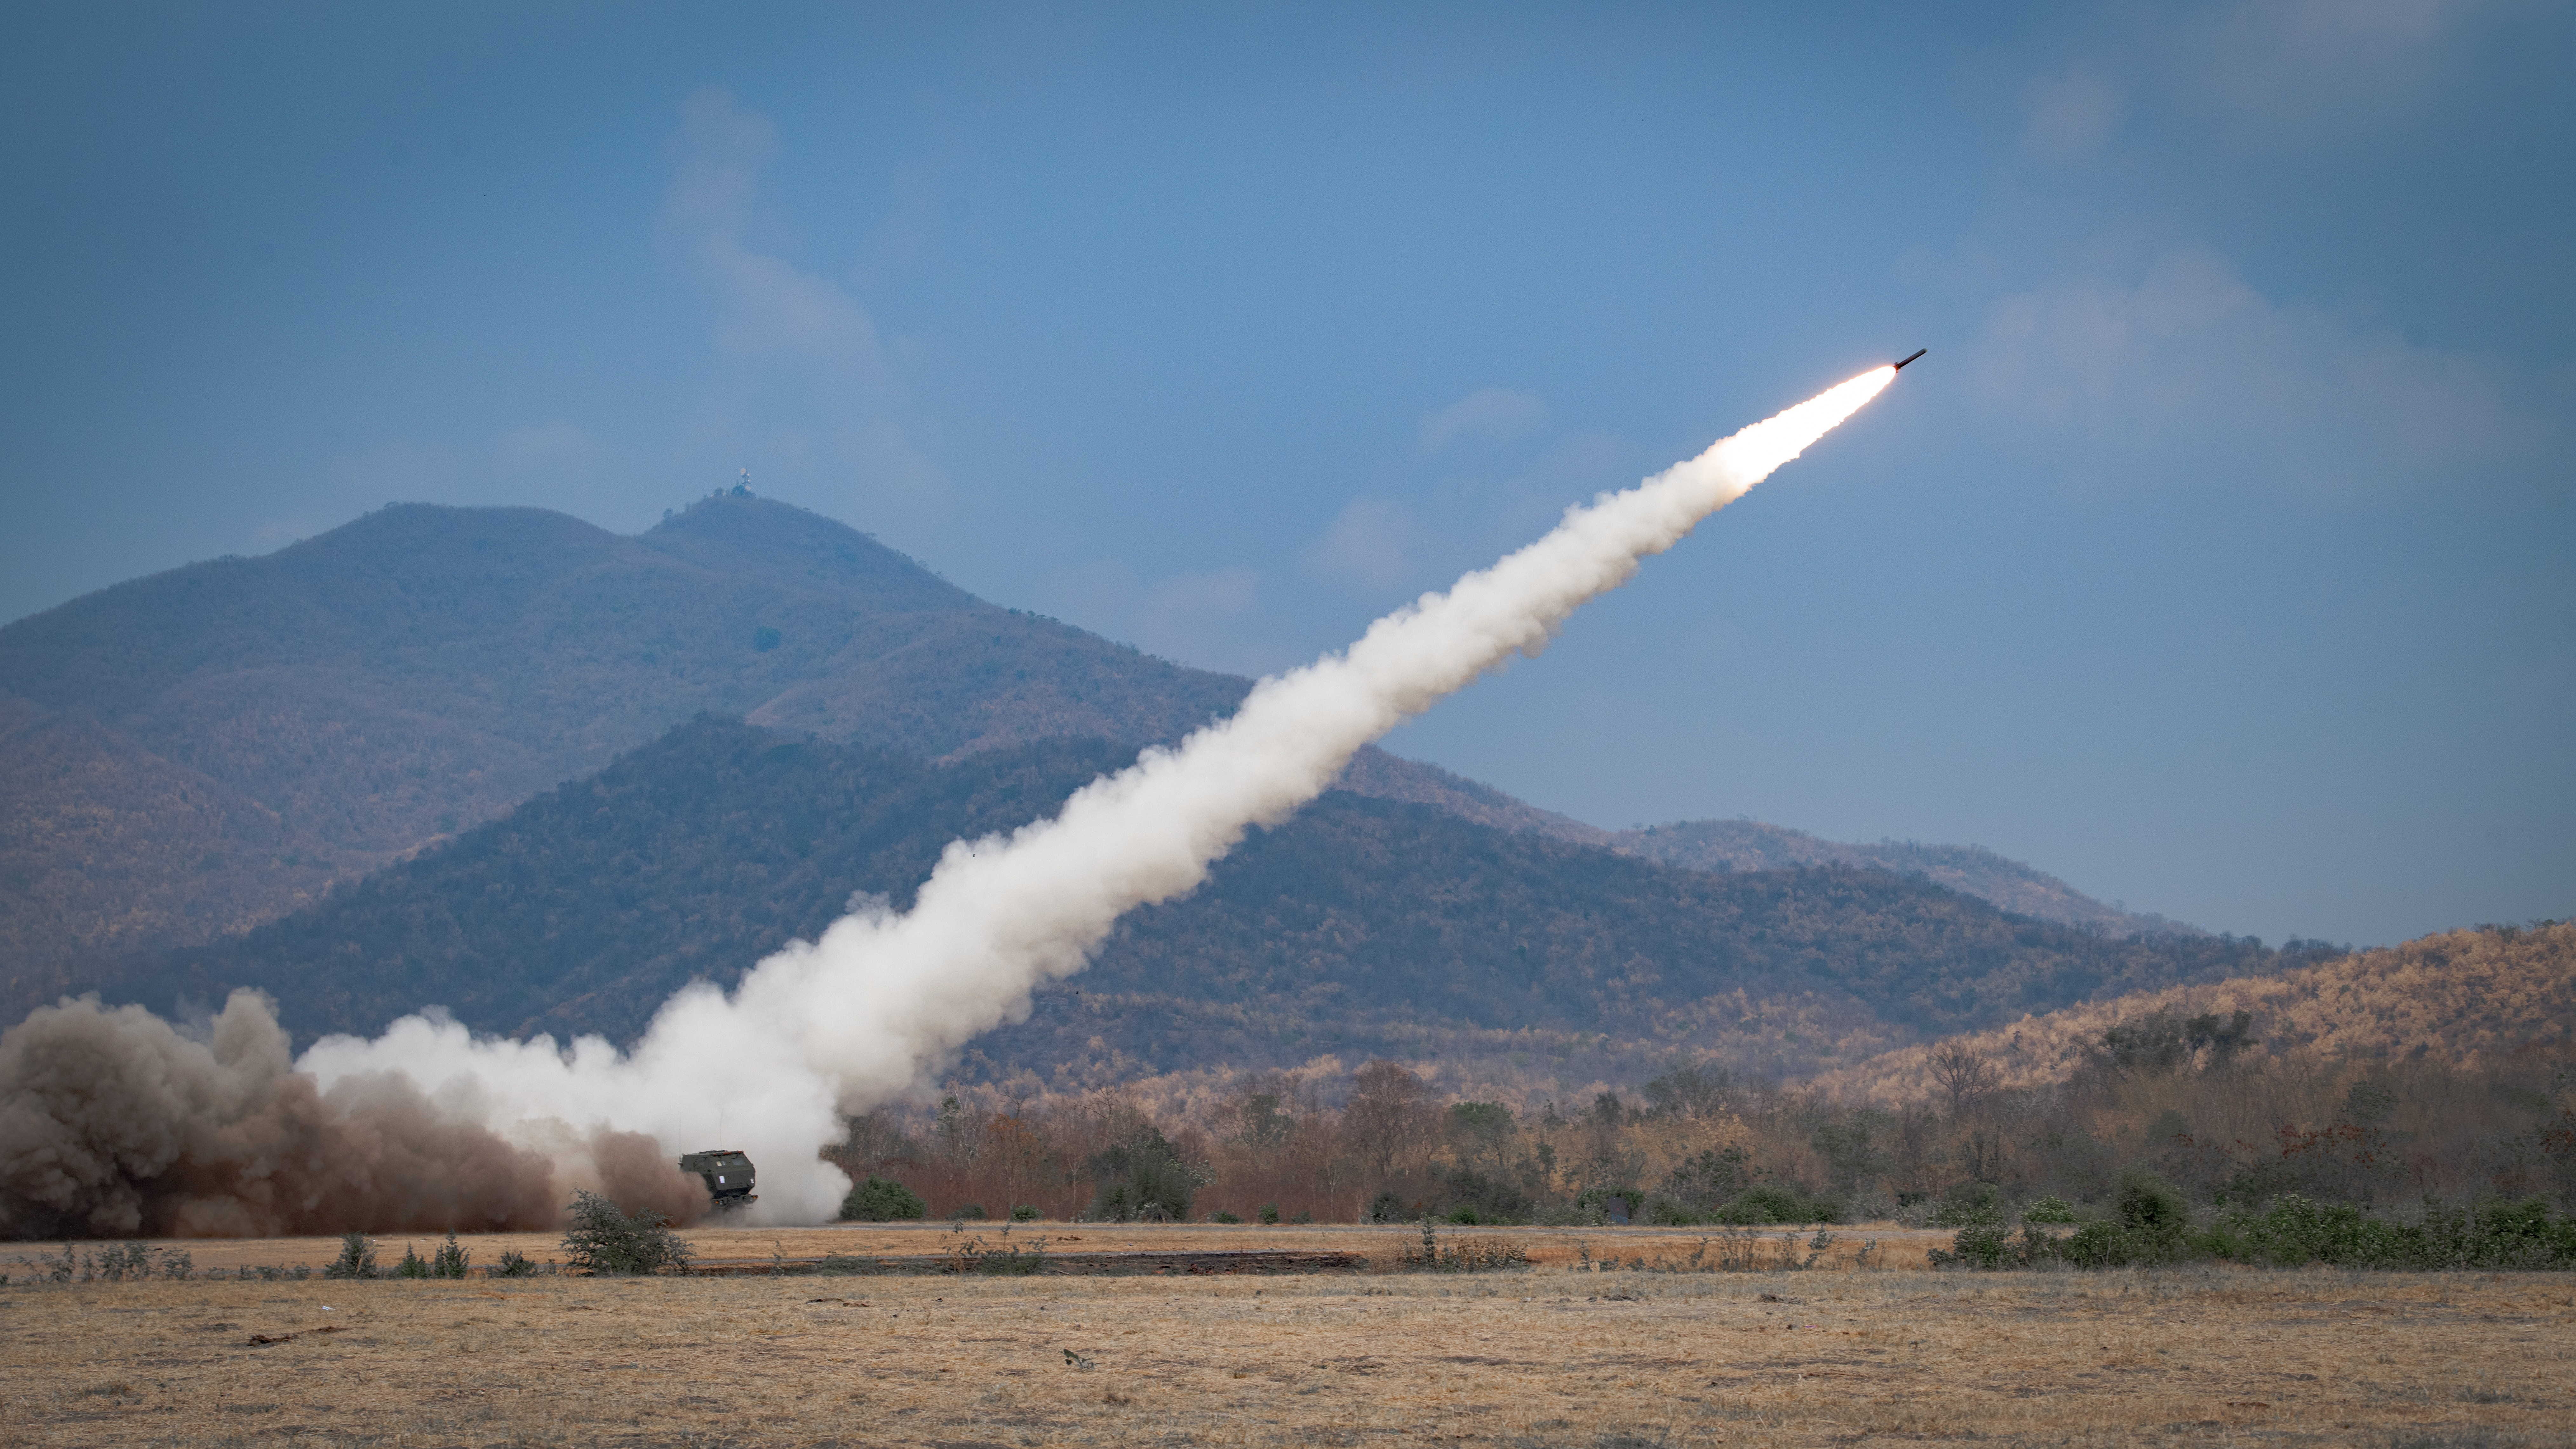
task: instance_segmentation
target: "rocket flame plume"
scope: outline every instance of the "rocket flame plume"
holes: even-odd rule
[[[317,1042],[298,1063],[325,1087],[382,1073],[406,1076],[445,1110],[522,1143],[575,1124],[652,1134],[670,1153],[717,1145],[746,1148],[760,1165],[765,1218],[809,1222],[834,1213],[847,1181],[815,1152],[841,1134],[836,1111],[885,1101],[979,1032],[1026,1015],[1034,988],[1079,970],[1122,912],[1189,892],[1250,827],[1278,822],[1329,787],[1358,748],[1516,654],[1536,655],[1577,605],[1613,587],[1854,413],[1896,377],[1885,365],[1750,427],[1630,489],[1574,507],[1546,537],[1379,620],[1347,651],[1257,684],[1237,713],[1076,792],[1056,816],[1003,836],[951,843],[908,914],[863,910],[759,962],[730,996],[702,984],[674,995],[628,1055],[592,1036],[560,1051],[552,1041],[478,1040],[443,1015],[405,1017],[372,1042],[341,1036]]]

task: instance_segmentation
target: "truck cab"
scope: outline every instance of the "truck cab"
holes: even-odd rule
[[[715,1149],[686,1154],[678,1162],[682,1170],[699,1175],[704,1182],[715,1205],[721,1208],[742,1205],[754,1200],[755,1167],[745,1153],[735,1149]]]

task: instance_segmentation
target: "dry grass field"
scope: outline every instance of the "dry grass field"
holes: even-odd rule
[[[1478,1275],[1375,1272],[1273,1277],[797,1277],[27,1283],[20,1269],[0,1297],[0,1440],[13,1444],[860,1444],[970,1446],[1181,1444],[1330,1445],[1420,1441],[1541,1446],[1907,1443],[1960,1438],[2007,1444],[2261,1443],[2456,1446],[2576,1443],[2576,1283],[2557,1275],[2408,1275],[2226,1270],[1981,1276],[1897,1270],[1688,1274],[1580,1271],[1573,1235],[1529,1233],[1540,1267]],[[1062,1249],[1252,1245],[1223,1230],[1048,1228]],[[832,1251],[900,1252],[943,1229],[809,1230]],[[1389,1255],[1400,1239],[1381,1230],[1297,1229],[1302,1245]],[[1654,1259],[1668,1235],[1592,1230],[1582,1252]],[[288,1244],[195,1244],[195,1257],[281,1263]],[[769,1234],[791,1253],[806,1234]]]

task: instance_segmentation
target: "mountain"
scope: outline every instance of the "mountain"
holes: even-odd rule
[[[2305,961],[2297,948],[2284,953],[2287,968],[2100,999],[1880,1055],[1821,1074],[1811,1084],[1841,1097],[1889,1102],[1923,1099],[1931,1094],[1931,1053],[1947,1046],[1961,1046],[1990,1062],[2003,1089],[2028,1089],[2064,1081],[2082,1066],[2110,1028],[2156,1018],[2249,1012],[2256,1049],[2276,1057],[2309,1052],[2328,1059],[2438,1058],[2466,1068],[2535,1044],[2576,1045],[2576,922],[2549,922],[2530,927],[2484,927],[2440,933],[2393,946]]]
[[[630,538],[542,509],[393,506],[266,557],[203,562],[114,587],[0,628],[0,1014],[102,981],[121,956],[220,940],[305,907],[609,762],[699,714],[941,762],[1058,739],[1094,738],[1129,747],[1172,739],[1236,707],[1249,681],[1168,663],[1054,621],[986,604],[862,534],[805,511],[745,494],[717,494]],[[1915,874],[2032,915],[2127,934],[2141,925],[2035,871],[1970,848],[1838,846],[1774,827],[1711,821],[1612,834],[1444,771],[1371,749],[1354,759],[1341,783],[1353,793],[1433,808],[1469,822],[1703,870],[1851,864]]]
[[[1618,831],[1605,841],[1619,851],[1674,865],[1709,871],[1771,870],[1799,866],[1833,865],[1882,869],[1925,878],[1988,901],[2010,912],[2120,934],[2195,932],[2197,928],[2153,914],[2136,914],[2096,901],[2053,876],[1980,847],[1885,841],[1872,845],[1826,841],[1800,831],[1748,820],[1705,820]]]
[[[1605,1037],[1653,1051],[1699,1048],[1762,1071],[1807,1069],[1858,1046],[1892,1045],[2114,992],[2258,970],[2272,958],[2256,943],[2209,936],[2125,939],[2020,917],[1922,879],[1837,867],[1714,875],[1463,819],[1445,810],[1334,791],[1279,827],[1255,833],[1188,898],[1129,913],[1086,973],[1041,994],[1031,1019],[979,1038],[963,1066],[970,1075],[1087,1081],[1214,1066],[1287,1066],[1323,1053],[1522,1059],[1533,1070]],[[863,892],[906,906],[946,842],[1039,819],[1088,780],[1133,758],[1133,746],[1061,739],[978,751],[944,762],[706,718],[306,909],[227,941],[164,954],[127,971],[110,993],[165,1010],[246,984],[270,990],[296,1033],[379,1030],[392,1016],[435,1002],[481,1031],[637,1034],[670,991],[699,977],[730,987],[753,962],[793,937],[811,937]]]
[[[939,759],[1059,736],[1095,736],[1134,744],[1170,740],[1236,706],[1249,681],[1171,664],[1056,622],[983,603],[873,540],[818,515],[744,494],[699,501],[632,539],[541,509],[393,506],[263,558],[213,560],[120,585],[0,627],[0,996],[12,1013],[82,979],[100,957],[213,939],[319,900],[325,891],[483,821],[706,712]],[[1447,773],[1372,752],[1354,767],[1353,788],[1457,807],[1498,824],[1574,827]]]

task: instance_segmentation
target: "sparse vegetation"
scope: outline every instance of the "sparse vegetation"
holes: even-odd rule
[[[470,1275],[470,1252],[461,1245],[455,1232],[449,1231],[445,1241],[437,1250],[430,1267],[430,1276],[445,1279],[463,1279]]]
[[[2576,1057],[2533,1051],[2473,1069],[2438,1062],[2323,1062],[2259,1050],[2260,1021],[2213,1014],[2150,1022],[2106,1040],[2085,1074],[2050,1091],[1987,1090],[1975,1062],[1956,1064],[1958,1089],[1900,1108],[1848,1105],[1695,1066],[1666,1071],[1629,1098],[1606,1091],[1577,1106],[1542,1101],[1535,1112],[1488,1100],[1440,1103],[1407,1067],[1375,1062],[1348,1077],[1249,1076],[1212,1104],[1157,1118],[1126,1092],[1057,1097],[1015,1089],[1004,1111],[982,1107],[999,1093],[959,1083],[932,1120],[888,1110],[857,1121],[833,1158],[855,1176],[900,1175],[937,1201],[1045,1203],[1047,1216],[1152,1219],[1165,1190],[1218,1220],[1416,1222],[1427,1215],[1452,1227],[1613,1223],[1750,1228],[1895,1220],[1961,1230],[2039,1228],[2085,1261],[2155,1262],[2186,1254],[2173,1239],[2292,1195],[2394,1221],[2429,1191],[2449,1201],[2544,1198],[2559,1213],[2576,1210]],[[1344,1083],[1351,1106],[1324,1105]]]
[[[691,1251],[662,1215],[645,1207],[628,1214],[610,1200],[589,1191],[579,1191],[566,1211],[571,1221],[562,1243],[568,1266],[575,1271],[601,1275],[647,1274],[687,1267]]]
[[[361,1232],[350,1232],[343,1237],[339,1257],[324,1269],[324,1277],[334,1279],[371,1279],[379,1276],[375,1243]]]
[[[139,1241],[88,1249],[73,1243],[62,1243],[58,1254],[16,1255],[10,1260],[26,1270],[26,1280],[58,1283],[123,1282],[159,1278],[172,1281],[186,1281],[196,1274],[191,1253],[179,1248],[153,1249]],[[10,1281],[10,1275],[0,1274],[0,1285]]]
[[[870,1174],[846,1195],[839,1214],[840,1220],[878,1222],[923,1220],[927,1217],[928,1206],[922,1198],[894,1180]]]

